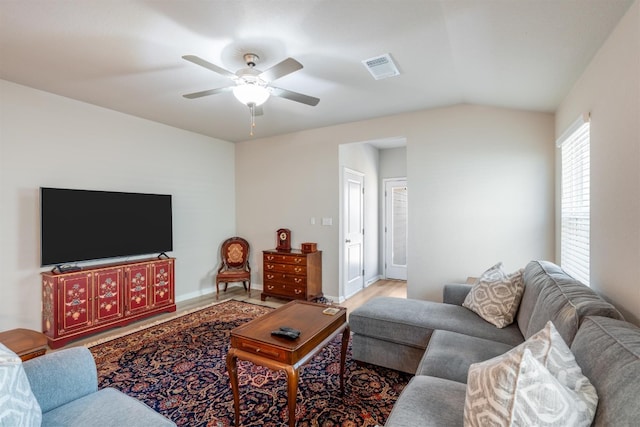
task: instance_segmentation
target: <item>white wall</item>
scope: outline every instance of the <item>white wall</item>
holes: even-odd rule
[[[406,177],[407,171],[407,154],[406,147],[396,147],[398,148],[385,149],[381,149],[379,153],[380,173],[380,179],[401,178]],[[385,191],[382,185],[381,183],[382,191]]]
[[[640,3],[636,1],[601,48],[559,108],[556,115],[556,135],[560,135],[582,112],[591,112],[591,201],[590,282],[592,287],[616,305],[628,319],[640,325]]]
[[[407,138],[407,165],[410,190],[409,215],[409,244],[408,297],[441,300],[442,284],[451,281],[464,281],[467,276],[476,276],[499,260],[504,262],[506,270],[514,271],[533,259],[554,259],[554,184],[553,115],[473,106],[460,106],[428,112],[424,117],[422,131]]]
[[[174,251],[169,254],[176,257],[176,298],[181,300],[213,291],[212,274],[218,260],[218,247],[221,241],[235,232],[234,144],[229,143],[112,111],[0,80],[0,269],[3,273],[2,294],[0,301],[0,330],[19,327],[41,330],[41,294],[39,273],[47,269],[40,268],[39,241],[39,186],[173,194]]]
[[[250,140],[236,144],[237,232],[248,238],[254,249],[252,260],[255,281],[262,283],[261,250],[274,247],[275,230],[283,226],[291,228],[294,246],[304,241],[315,241],[323,252],[323,289],[325,294],[335,296],[339,293],[339,237],[337,220],[339,213],[339,144],[391,138],[401,135],[407,139],[407,176],[411,190],[409,209],[409,297],[441,300],[442,284],[478,274],[500,259],[507,268],[515,270],[535,258],[554,259],[554,123],[552,114],[537,113],[464,105],[454,107],[410,113],[295,133],[283,136]],[[309,218],[325,216],[334,218],[334,226],[310,225]]]

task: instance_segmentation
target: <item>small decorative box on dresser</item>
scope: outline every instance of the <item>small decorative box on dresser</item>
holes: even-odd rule
[[[42,272],[43,323],[42,327],[51,348],[59,348],[68,342],[112,327],[125,325],[133,321],[162,312],[175,312],[174,258],[140,260],[117,264],[103,265],[67,273]]]
[[[322,252],[304,253],[299,250],[282,251],[272,250],[264,250],[263,255],[263,291],[260,298],[264,301],[268,295],[279,298],[312,300],[322,296]]]

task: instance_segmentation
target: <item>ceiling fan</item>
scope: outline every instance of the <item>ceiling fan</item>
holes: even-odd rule
[[[235,74],[229,71],[194,55],[186,55],[181,58],[201,66],[228,78],[236,84],[234,85],[182,95],[186,98],[193,99],[225,92],[232,92],[239,101],[249,107],[251,115],[251,126],[255,128],[255,115],[262,115],[260,106],[272,95],[312,106],[319,104],[319,99],[311,96],[272,86],[270,82],[303,68],[302,64],[292,58],[288,58],[264,71],[256,70],[255,65],[259,60],[259,56],[253,53],[242,55],[247,67],[239,70]]]

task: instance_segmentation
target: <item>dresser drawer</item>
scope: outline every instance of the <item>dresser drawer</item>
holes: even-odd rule
[[[265,272],[277,272],[293,274],[306,276],[307,272],[306,265],[281,264],[265,262],[264,267]]]
[[[289,283],[276,282],[272,281],[266,281],[264,287],[264,291],[269,294],[277,295],[296,298],[305,296],[305,292],[306,290],[304,286],[297,285]]]
[[[283,362],[287,362],[287,353],[284,349],[273,346],[266,345],[259,342],[255,342],[247,340],[240,340],[232,336],[233,345],[237,348],[247,352],[255,354],[275,360]]]
[[[304,256],[292,254],[264,254],[264,262],[276,263],[280,263],[298,265],[306,265],[306,257]]]
[[[305,287],[307,280],[305,276],[298,276],[289,274],[279,273],[270,273],[266,272],[264,278],[265,276],[265,283],[274,282],[299,286]]]

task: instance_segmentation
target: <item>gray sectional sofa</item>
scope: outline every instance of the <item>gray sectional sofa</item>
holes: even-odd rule
[[[501,330],[461,305],[472,286],[460,284],[444,285],[443,303],[417,300],[382,297],[374,299],[352,312],[349,321],[353,336],[353,356],[355,360],[415,374],[400,396],[385,427],[444,426],[462,426],[467,376],[470,365],[496,357],[514,348],[539,331],[550,319],[574,354],[577,363],[596,389],[599,399],[593,426],[618,426],[637,425],[640,415],[640,329],[626,321],[618,311],[589,288],[575,280],[554,264],[546,261],[531,261],[523,273],[524,289],[514,323]]]
[[[42,411],[42,426],[86,427],[90,426],[113,427],[150,427],[175,426],[176,424],[161,415],[143,403],[112,388],[105,388],[98,390],[96,364],[90,351],[83,347],[75,347],[47,354],[24,362],[23,366],[32,391]]]

